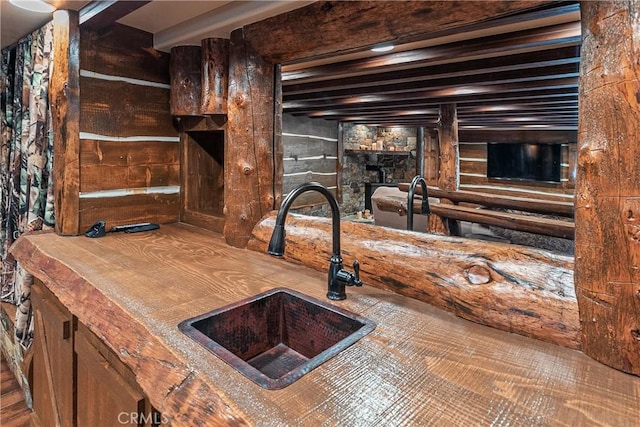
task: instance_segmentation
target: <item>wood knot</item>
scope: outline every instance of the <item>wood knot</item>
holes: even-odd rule
[[[243,213],[243,214],[240,215],[240,219],[241,221],[246,222],[248,219],[247,215]]]
[[[465,271],[466,277],[469,282],[476,285],[489,283],[491,281],[491,277],[490,273],[488,269],[482,266],[474,265]]]
[[[234,103],[239,107],[241,107],[245,102],[245,97],[240,93],[238,93],[234,98]]]
[[[631,334],[635,340],[640,341],[640,330],[636,329],[630,331],[631,333]]]

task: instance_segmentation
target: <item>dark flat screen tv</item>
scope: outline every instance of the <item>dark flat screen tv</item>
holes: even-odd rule
[[[514,143],[488,143],[487,150],[487,178],[528,181],[561,182],[561,144]]]

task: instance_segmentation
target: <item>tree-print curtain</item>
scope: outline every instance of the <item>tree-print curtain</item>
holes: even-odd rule
[[[0,82],[0,92],[2,131],[2,144],[0,152],[0,218],[2,227],[0,233],[0,253],[2,262],[1,283],[1,300],[18,305],[15,322],[16,336],[25,348],[30,343],[32,334],[30,318],[30,289],[32,277],[19,266],[8,251],[12,243],[23,233],[52,228],[54,224],[52,171],[53,145],[51,118],[48,100],[49,78],[53,65],[52,51],[53,43],[53,25],[49,23],[21,40],[16,44],[2,51]]]

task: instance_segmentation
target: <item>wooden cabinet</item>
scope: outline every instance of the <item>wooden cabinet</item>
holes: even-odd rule
[[[85,326],[77,321],[71,314],[43,284],[36,280],[32,288],[32,299],[35,323],[31,362],[28,375],[33,398],[33,425],[38,426],[109,426],[126,425],[151,426],[163,424],[161,415],[153,409],[135,380],[133,372],[118,359],[117,355]]]

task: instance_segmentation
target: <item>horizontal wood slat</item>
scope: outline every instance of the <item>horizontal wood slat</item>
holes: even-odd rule
[[[284,166],[284,173],[289,174],[307,172],[311,170],[315,172],[336,172],[337,168],[337,159],[326,159],[321,159],[315,160],[287,161],[283,162]]]
[[[177,136],[169,110],[169,89],[136,85],[119,81],[110,81],[91,78],[81,77],[80,82],[82,119],[80,123],[80,131],[102,135],[123,137],[130,136]]]
[[[298,197],[296,199],[293,207],[299,208],[300,207],[318,205],[327,203],[327,199],[319,193],[314,191],[310,191],[302,194]],[[334,188],[328,190],[336,197],[336,189]]]
[[[285,159],[294,157],[301,158],[313,156],[323,155],[335,157],[337,154],[337,141],[329,141],[312,137],[291,136],[283,135],[284,155]]]
[[[153,46],[153,35],[149,33],[119,24],[114,24],[98,32],[89,30],[82,26],[81,31],[80,46],[82,58],[81,63],[81,69],[109,75],[126,77],[155,82],[169,84],[169,54],[148,47]]]
[[[166,223],[177,222],[179,217],[179,194],[137,194],[128,196],[107,198],[90,198],[80,199],[80,229],[82,233],[97,221],[102,220],[106,221],[108,228],[117,225],[145,222]]]
[[[318,182],[326,187],[335,187],[337,182],[337,175],[320,175],[312,173],[307,174],[295,176],[286,177],[283,184],[283,193],[285,194],[291,191],[295,187],[303,183],[308,182]],[[324,199],[326,203],[326,199],[322,198]]]
[[[81,140],[80,173],[80,192],[133,188],[180,185],[180,169],[178,143],[152,141],[128,142]]]

